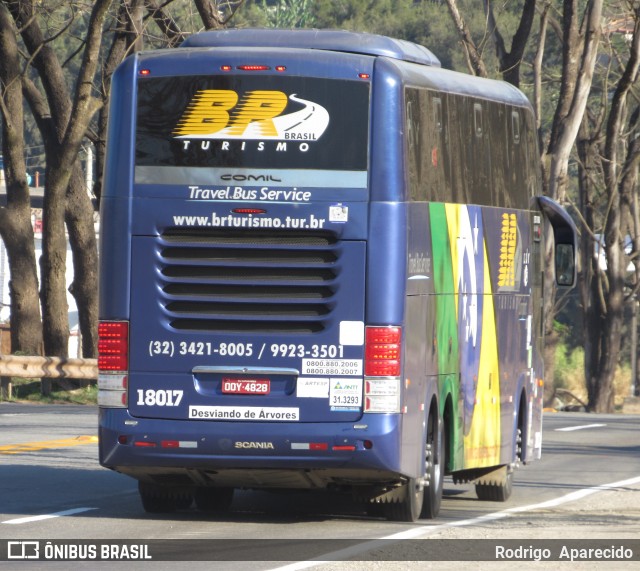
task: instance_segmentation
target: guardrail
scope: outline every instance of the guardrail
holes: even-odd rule
[[[0,355],[0,400],[9,400],[12,396],[11,377],[50,379],[54,378],[71,379],[98,379],[97,359],[87,359],[31,356]]]

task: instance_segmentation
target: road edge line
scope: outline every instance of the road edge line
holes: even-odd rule
[[[511,508],[460,521],[430,526],[422,526],[373,540],[366,540],[362,543],[355,546],[327,553],[324,557],[330,556],[326,559],[316,558],[270,569],[269,571],[299,571],[310,568],[343,561],[360,553],[389,546],[389,542],[398,542],[403,540],[429,536],[454,527],[462,527],[494,520],[502,519],[514,514],[552,507],[578,500],[598,492],[609,491],[619,488],[640,483],[640,476],[616,482],[589,487],[574,491],[555,499],[533,504]]]

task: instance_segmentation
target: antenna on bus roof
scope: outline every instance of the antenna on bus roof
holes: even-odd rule
[[[345,52],[376,56],[382,56],[439,68],[440,62],[432,52],[423,46],[405,40],[401,40],[379,35],[342,30],[290,29],[226,29],[197,33],[188,38],[182,43],[182,47],[258,47],[301,48]]]

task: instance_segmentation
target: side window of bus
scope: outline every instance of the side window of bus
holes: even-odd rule
[[[409,194],[412,201],[451,201],[449,186],[449,166],[446,127],[446,112],[441,95],[424,89],[407,88],[405,95],[405,131],[407,153]]]
[[[467,173],[468,202],[473,204],[488,205],[493,204],[491,189],[491,151],[490,130],[488,126],[488,106],[486,102],[475,101],[469,106],[470,119],[469,123],[473,126],[473,131],[466,143],[470,149],[469,163],[470,167]]]
[[[490,131],[489,141],[490,145],[491,161],[490,184],[492,188],[493,200],[493,205],[500,207],[509,207],[510,204],[508,199],[509,195],[507,191],[509,184],[509,171],[516,166],[511,164],[508,151],[509,145],[509,134],[505,117],[506,113],[505,105],[501,103],[494,103],[488,107],[489,118],[488,123],[488,127]]]
[[[440,94],[430,93],[430,114],[429,121],[430,125],[429,132],[430,139],[429,156],[426,158],[429,163],[432,176],[430,178],[430,188],[429,199],[440,202],[445,201],[450,194],[448,190],[450,184],[448,170],[449,172],[449,162],[446,135],[446,127],[443,100]]]
[[[509,167],[509,178],[505,192],[505,206],[513,208],[527,208],[529,201],[529,193],[531,186],[530,176],[532,165],[531,159],[527,155],[527,144],[522,135],[523,119],[520,109],[509,108],[506,120]]]
[[[464,173],[465,157],[464,152],[465,146],[460,143],[467,136],[465,127],[467,122],[460,120],[464,116],[462,103],[465,101],[458,95],[450,95],[448,98],[448,129],[450,137],[449,155],[450,167],[450,185],[449,183],[450,194],[446,200],[450,202],[465,203],[465,171]]]
[[[540,157],[538,143],[536,137],[537,129],[536,131],[535,120],[532,113],[528,113],[524,115],[525,132],[525,136],[522,137],[523,143],[526,147],[525,151],[527,158],[527,173],[526,171],[529,192],[527,198],[528,204],[536,196],[542,193]]]
[[[411,200],[418,201],[422,199],[423,185],[421,173],[420,115],[420,109],[419,92],[415,89],[405,89],[405,135],[407,154],[407,161],[409,192]]]

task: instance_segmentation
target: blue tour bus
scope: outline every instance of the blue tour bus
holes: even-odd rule
[[[104,188],[101,204],[99,366],[100,464],[137,479],[144,509],[153,513],[196,505],[201,510],[227,510],[235,488],[323,489],[352,492],[367,513],[405,522],[438,515],[445,474],[456,482],[474,482],[479,499],[499,501],[510,497],[514,467],[540,457],[543,377],[542,282],[545,222],[554,228],[557,284],[568,287],[575,281],[575,226],[560,206],[539,195],[540,177],[533,114],[526,97],[510,85],[444,70],[429,49],[404,41],[344,31],[286,30],[227,30],[195,34],[177,49],[138,53],[128,58],[114,73]]]

